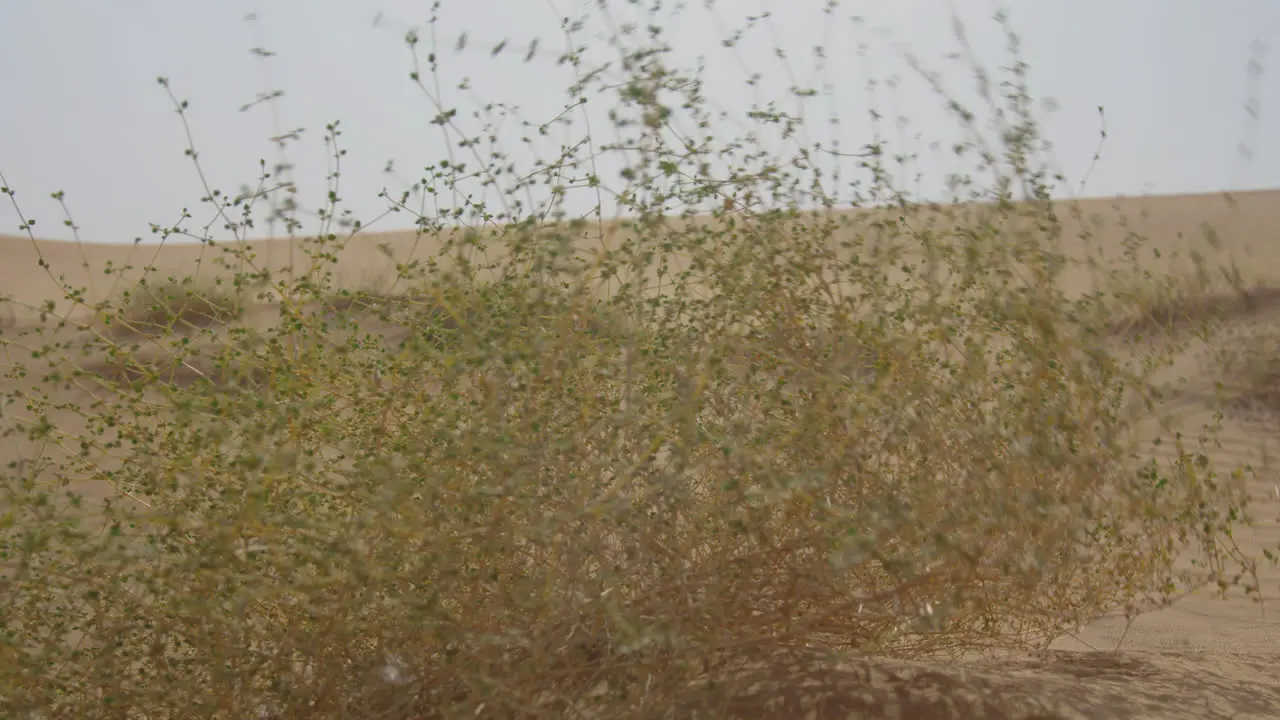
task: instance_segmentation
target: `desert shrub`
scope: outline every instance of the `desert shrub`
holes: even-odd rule
[[[465,336],[483,331],[485,325],[510,316],[504,305],[517,293],[527,305],[515,318],[522,322],[531,324],[540,332],[554,334],[566,329],[575,332],[585,332],[593,336],[609,336],[625,332],[625,320],[598,298],[581,295],[576,297],[562,288],[489,282],[477,284],[464,290],[443,285],[418,286],[396,294],[365,290],[339,290],[317,304],[341,324],[358,326],[363,329],[382,328],[394,334],[442,348],[458,348]]]
[[[1232,334],[1229,342],[1225,342],[1211,354],[1209,360],[1222,377],[1220,388],[1226,399],[1228,409],[1246,418],[1273,422],[1280,418],[1280,335],[1267,327],[1246,327]]]
[[[182,334],[224,325],[238,317],[243,311],[243,299],[233,290],[217,282],[200,282],[197,278],[187,277],[179,279],[170,276],[157,283],[144,275],[137,285],[123,292],[118,311],[113,309],[111,304],[104,304],[101,317],[108,326],[108,331],[120,336],[137,336],[160,337]]]
[[[1029,109],[1018,64],[999,99],[1005,147],[967,146],[996,178],[991,187],[960,184],[955,200],[984,200],[961,208],[918,203],[897,188],[886,145],[873,141],[856,165],[874,181],[846,198],[826,189],[805,145],[792,156],[769,156],[758,141],[725,135],[701,102],[698,76],[668,65],[660,33],[616,41],[624,67],[611,152],[626,165],[617,195],[630,214],[615,227],[520,204],[527,173],[506,174],[500,148],[489,160],[441,104],[438,122],[451,149],[479,164],[439,163],[421,185],[442,212],[417,216],[419,232],[439,247],[428,262],[401,262],[394,295],[338,288],[330,270],[360,228],[334,233],[336,188],[298,268],[269,280],[271,324],[236,323],[226,304],[166,284],[153,314],[97,303],[92,316],[160,328],[150,344],[71,322],[68,307],[89,303],[73,287],[49,316],[75,343],[36,332],[11,340],[5,433],[31,451],[6,469],[0,544],[6,566],[0,669],[5,711],[51,717],[710,717],[735,687],[737,668],[818,647],[897,656],[1040,646],[1109,608],[1142,608],[1230,566],[1229,530],[1245,500],[1237,474],[1223,475],[1190,440],[1171,465],[1136,460],[1142,420],[1156,411],[1158,373],[1180,346],[1118,342],[1112,328],[1136,309],[1118,281],[1086,296],[1069,295],[1058,280],[1073,264]],[[242,245],[220,242],[235,287],[270,275]],[[122,382],[103,380],[102,364],[145,366],[144,350],[188,374],[137,371]],[[254,230],[240,199],[209,191],[237,237]],[[801,121],[776,109],[752,115],[758,131],[788,135]],[[575,97],[618,81],[583,64]],[[1176,574],[1172,560],[1188,550],[1208,564],[1197,577]],[[676,137],[677,119],[705,128],[705,144]],[[466,190],[477,181],[506,193],[491,205]],[[503,248],[502,260],[479,263],[484,246]],[[739,165],[730,178],[715,175],[713,160]],[[573,151],[532,170],[570,167]],[[329,127],[335,160],[345,152]]]
[[[1252,286],[1246,283],[1237,264],[1233,262],[1212,266],[1208,257],[1193,252],[1189,258],[1191,268],[1154,273],[1150,268],[1135,267],[1122,281],[1112,285],[1112,291],[1130,310],[1127,316],[1120,317],[1113,323],[1112,332],[1118,335],[1135,337],[1184,332],[1204,336],[1215,334],[1225,320],[1246,316],[1268,308],[1280,294],[1274,287]]]

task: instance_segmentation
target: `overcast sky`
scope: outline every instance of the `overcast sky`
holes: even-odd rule
[[[195,227],[209,220],[209,210],[200,209],[201,181],[185,156],[185,131],[156,77],[167,76],[177,96],[190,102],[189,121],[210,184],[231,194],[256,180],[259,159],[278,159],[269,136],[302,128],[301,140],[289,148],[304,206],[315,206],[324,196],[326,122],[342,121],[344,205],[365,221],[379,216],[383,187],[397,194],[447,153],[431,99],[408,78],[414,59],[403,38],[412,29],[422,34],[421,58],[430,48],[430,0],[217,0],[0,1],[0,168],[43,237],[70,238],[48,193],[63,190],[86,241],[128,241],[147,234],[148,223],[172,224],[190,206]],[[1031,68],[1030,85],[1057,162],[1073,182],[1083,179],[1099,140],[1099,105],[1105,107],[1108,138],[1083,195],[1193,192],[1280,186],[1280,2],[1273,0],[1026,0],[1006,3]],[[942,75],[947,89],[971,103],[976,85],[961,61],[947,57],[959,49],[951,27],[951,7],[957,9],[980,60],[994,70],[1009,60],[1001,27],[990,19],[997,5],[989,0],[846,0],[832,15],[823,15],[824,0],[722,0],[711,10],[694,0],[681,10],[671,3],[659,15],[681,62],[691,69],[703,56],[712,108],[729,114],[716,128],[726,139],[749,128],[742,118],[752,104],[778,100],[788,110],[787,85],[814,87],[820,94],[808,102],[808,142],[837,140],[847,153],[871,141],[870,107],[885,114],[887,138],[896,149],[921,153],[919,192],[938,196],[946,172],[959,166],[930,142],[955,140],[958,124],[904,60],[909,52]],[[443,0],[436,35],[444,103],[458,107],[464,130],[477,127],[466,114],[485,102],[513,104],[527,122],[542,123],[563,112],[573,75],[553,59],[568,46],[559,18],[585,20],[573,43],[589,47],[587,67],[618,58],[608,43],[609,24],[643,17],[621,0],[607,17],[594,0]],[[606,119],[611,97],[596,93],[571,126],[541,139],[536,156],[549,159],[560,144],[581,141],[587,118],[598,141],[615,139]],[[514,117],[503,124],[501,144],[525,173],[535,155],[520,144],[521,128]],[[721,45],[751,15],[775,12],[731,50]],[[597,195],[578,191],[567,200],[571,212],[586,212]],[[14,232],[19,216],[6,204],[0,207],[1,232]],[[277,102],[242,111],[260,92],[284,90]],[[405,213],[382,220],[376,229],[402,228],[413,221]],[[826,68],[816,66],[812,46],[827,47]],[[765,74],[754,90],[744,82],[751,71]],[[490,49],[505,38],[509,50],[492,56]],[[525,63],[526,50],[536,37],[540,49]],[[255,47],[276,53],[266,60],[250,52]],[[891,120],[900,115],[910,120],[903,132]],[[867,88],[872,77],[883,83],[873,95]],[[623,181],[606,175],[605,184],[618,189]],[[777,60],[773,47],[786,49],[788,60]],[[472,90],[456,90],[465,77]],[[778,149],[790,156],[796,143]]]

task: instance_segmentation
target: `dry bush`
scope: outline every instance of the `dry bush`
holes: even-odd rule
[[[326,273],[349,236],[331,232],[331,204],[298,272],[270,282],[277,323],[223,328],[226,306],[185,292],[162,291],[157,316],[96,305],[115,322],[159,326],[152,342],[128,344],[85,327],[81,353],[52,345],[11,364],[6,430],[40,450],[6,468],[0,546],[8,563],[0,660],[4,715],[52,717],[714,717],[745,691],[742,668],[822,647],[909,658],[994,648],[1037,647],[1112,607],[1136,608],[1202,579],[1175,575],[1171,560],[1181,551],[1204,553],[1212,573],[1234,559],[1225,538],[1246,498],[1235,476],[1224,476],[1194,447],[1171,465],[1135,464],[1138,423],[1150,412],[1154,375],[1180,348],[1118,342],[1109,331],[1133,306],[1120,289],[1069,299],[1057,281],[1070,262],[1045,173],[1030,163],[1040,149],[1017,65],[1002,99],[1005,148],[971,147],[1000,179],[991,187],[961,186],[956,199],[989,201],[964,211],[918,205],[896,189],[886,147],[873,142],[857,166],[875,181],[845,198],[819,190],[826,211],[806,212],[794,198],[819,186],[803,145],[794,156],[765,156],[759,141],[731,136],[702,105],[696,76],[669,66],[657,35],[617,42],[627,68],[618,102],[616,157],[626,160],[627,234],[605,252],[566,251],[597,223],[572,222],[516,201],[535,174],[503,173],[501,148],[478,148],[442,109],[439,123],[449,145],[479,167],[440,164],[423,186],[441,215],[417,217],[422,233],[440,241],[439,262],[401,265],[395,296],[344,293]],[[220,368],[251,367],[252,389],[136,369],[147,346],[167,370]],[[476,262],[476,234],[456,229],[457,221],[484,225],[507,253],[491,267]],[[66,386],[112,368],[130,382],[100,382],[90,403],[71,404]],[[725,132],[706,148],[672,139],[677,119]],[[242,245],[218,245],[247,281],[268,276]],[[787,136],[800,121],[779,111],[755,115],[756,131]],[[250,214],[210,188],[231,229],[247,234]],[[498,202],[470,201],[475,181],[504,190]],[[618,80],[581,66],[586,94]],[[711,155],[740,165],[732,182],[711,173]],[[542,169],[571,167],[575,145]],[[718,210],[692,222],[710,196]]]
[[[355,291],[340,289],[316,303],[308,310],[317,310],[342,326],[359,328],[361,332],[381,328],[382,335],[396,338],[401,342],[411,337],[438,347],[456,348],[464,335],[477,332],[489,320],[506,316],[502,303],[508,300],[514,289],[511,284],[487,282],[463,289],[446,284],[439,286],[424,284],[398,292],[380,292],[366,289]],[[539,307],[528,307],[529,313],[521,315],[522,321],[534,323],[545,332],[559,332],[565,322],[572,331],[581,331],[597,337],[618,336],[627,331],[626,319],[598,299],[580,294],[576,296],[562,288],[536,286]],[[522,283],[518,292],[533,294],[535,287]]]
[[[1280,334],[1270,328],[1247,328],[1232,337],[1214,353],[1214,359],[1222,378],[1223,389],[1230,409],[1252,419],[1280,420]]]
[[[1182,330],[1215,332],[1225,321],[1241,319],[1275,306],[1280,299],[1280,288],[1262,286],[1254,287],[1234,287],[1223,290],[1213,287],[1201,287],[1186,276],[1172,275],[1166,277],[1164,282],[1142,288],[1131,314],[1113,323],[1112,334],[1137,338],[1159,333],[1175,333]]]
[[[97,353],[92,357],[77,363],[78,376],[95,378],[111,385],[138,389],[156,384],[189,387],[204,383],[203,388],[211,390],[236,386],[247,388],[262,386],[270,381],[266,366],[252,362],[252,355],[241,349],[230,349],[225,345],[211,345],[202,352],[192,349],[177,353],[152,349],[124,351],[120,350]]]
[[[118,337],[162,337],[202,330],[224,325],[238,318],[243,312],[244,301],[236,293],[216,282],[203,282],[191,277],[179,279],[169,277],[160,282],[151,282],[144,276],[136,286],[124,292],[120,311],[114,311],[109,304],[102,306],[108,310],[101,313],[109,332]]]

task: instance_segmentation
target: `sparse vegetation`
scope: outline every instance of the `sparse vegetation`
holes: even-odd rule
[[[0,519],[0,717],[227,718],[720,717],[752,688],[758,667],[790,667],[826,650],[903,658],[1042,645],[1112,607],[1136,612],[1250,565],[1229,539],[1246,501],[1240,468],[1217,469],[1206,450],[1214,428],[1188,428],[1172,465],[1146,461],[1141,424],[1158,411],[1160,373],[1186,340],[1148,345],[1114,329],[1141,309],[1130,291],[1142,276],[1113,274],[1095,294],[1069,296],[1058,279],[1081,260],[1069,257],[1019,63],[996,88],[1004,146],[964,145],[993,184],[956,180],[956,207],[920,204],[897,187],[892,148],[872,137],[840,180],[822,176],[799,118],[772,107],[753,114],[754,134],[792,140],[793,155],[768,154],[763,140],[735,136],[706,109],[697,75],[669,64],[657,18],[649,34],[615,37],[622,70],[591,67],[579,53],[566,58],[583,79],[570,97],[614,95],[616,142],[590,151],[625,163],[621,188],[594,173],[581,143],[524,172],[508,173],[491,108],[480,133],[466,133],[428,79],[443,71],[412,36],[415,71],[451,153],[417,187],[440,212],[416,217],[421,239],[438,251],[400,264],[391,292],[339,288],[329,271],[360,227],[338,234],[337,172],[297,273],[273,275],[263,299],[237,290],[270,275],[243,246],[220,238],[229,274],[220,285],[171,279],[138,287],[120,308],[71,288],[46,322],[0,337],[8,354],[5,439],[28,450],[5,469]],[[526,190],[543,181],[617,196],[629,218],[570,220],[554,204],[530,207]],[[236,240],[257,231],[241,199],[206,189]],[[1201,563],[1188,575],[1173,566],[1187,552]],[[342,158],[341,133],[329,126],[330,152]],[[958,107],[957,122],[976,128],[975,111]],[[77,306],[104,323],[70,319]],[[408,195],[388,202],[409,212]]]
[[[1246,286],[1236,266],[1219,267],[1221,278],[1210,273],[1204,258],[1196,258],[1194,272],[1172,272],[1157,277],[1147,272],[1139,282],[1131,282],[1130,290],[1122,295],[1133,309],[1130,315],[1117,320],[1112,329],[1113,334],[1134,338],[1183,331],[1206,335],[1213,334],[1225,320],[1246,316],[1273,306],[1280,297],[1280,288],[1261,286]]]
[[[187,277],[180,280],[170,277],[158,283],[144,277],[136,287],[124,291],[123,308],[119,313],[108,310],[101,315],[115,334],[157,337],[179,335],[226,325],[243,313],[243,300],[218,283],[200,283],[195,278]]]
[[[1250,418],[1274,421],[1280,420],[1280,334],[1268,327],[1252,327],[1236,333],[1213,354],[1213,361],[1220,366],[1223,378],[1223,390],[1230,410]],[[1278,304],[1272,301],[1273,308]]]

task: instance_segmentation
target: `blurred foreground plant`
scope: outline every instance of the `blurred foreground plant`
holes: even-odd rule
[[[1245,500],[1237,475],[1221,477],[1203,453],[1182,445],[1173,466],[1136,462],[1140,426],[1153,411],[1155,375],[1180,348],[1121,343],[1111,330],[1126,311],[1114,276],[1095,293],[1068,295],[1060,278],[1082,260],[1070,255],[1028,103],[1019,64],[1004,85],[1002,148],[970,143],[993,186],[958,185],[956,207],[917,204],[895,188],[885,145],[872,142],[857,162],[874,183],[838,199],[812,161],[818,145],[776,158],[746,137],[717,140],[697,76],[671,68],[657,28],[636,49],[615,38],[625,77],[619,86],[582,64],[574,92],[619,87],[615,143],[597,149],[625,164],[618,197],[630,219],[574,221],[517,200],[536,176],[574,167],[581,144],[523,175],[503,173],[504,155],[485,158],[442,104],[437,118],[453,153],[473,153],[477,167],[442,161],[420,186],[443,211],[417,220],[429,258],[398,263],[393,292],[351,292],[331,272],[361,229],[335,234],[338,173],[300,266],[275,275],[245,243],[219,244],[232,288],[256,288],[273,321],[255,326],[233,313],[205,312],[200,323],[153,322],[160,333],[108,334],[66,311],[2,340],[9,359],[6,435],[26,453],[5,470],[0,677],[6,716],[79,717],[652,717],[712,710],[735,689],[734,667],[816,645],[898,657],[1041,645],[1109,609],[1168,596],[1203,578],[1176,575],[1172,560],[1190,548],[1221,574],[1235,552],[1228,533]],[[248,196],[209,194],[238,237],[251,230]],[[131,312],[67,288],[68,303],[118,321]],[[801,121],[776,109],[751,116],[763,128],[791,134]],[[467,199],[473,182],[504,188],[502,207]],[[416,79],[437,105],[427,80],[439,71],[434,54]],[[704,127],[705,141],[679,134],[681,125]],[[722,162],[740,164],[728,178],[710,170]],[[344,155],[330,126],[333,159]]]

